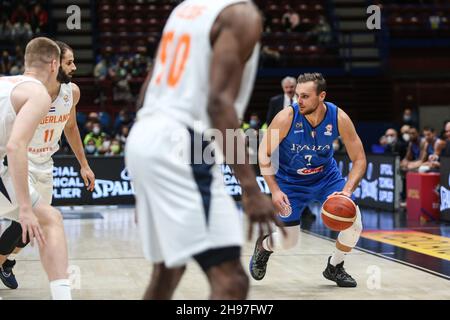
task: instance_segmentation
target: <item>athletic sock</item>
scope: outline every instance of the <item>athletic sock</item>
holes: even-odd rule
[[[346,254],[347,253],[338,249],[336,249],[333,254],[330,260],[330,264],[334,266],[338,265],[339,263],[343,262]]]
[[[10,254],[7,258],[7,260],[14,261],[16,258],[16,254]]]
[[[55,280],[50,282],[50,288],[53,300],[72,300],[70,283],[69,279],[58,279],[60,280]]]

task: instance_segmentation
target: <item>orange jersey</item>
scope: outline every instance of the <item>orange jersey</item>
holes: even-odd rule
[[[176,7],[171,14],[164,28],[162,38],[160,43],[151,81],[147,89],[143,107],[138,114],[138,119],[156,112],[161,112],[165,113],[189,127],[200,131],[211,127],[207,109],[207,105],[209,93],[210,69],[212,54],[210,39],[210,31],[217,17],[224,8],[237,3],[248,2],[245,0],[186,0]],[[252,90],[257,68],[259,45],[256,45],[252,56],[247,62],[242,79],[240,91],[235,104],[235,108],[239,117],[243,117],[244,112]]]

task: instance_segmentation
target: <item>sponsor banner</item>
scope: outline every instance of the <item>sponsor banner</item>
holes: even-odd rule
[[[94,204],[99,205],[134,204],[134,190],[124,163],[124,157],[88,157],[89,164],[96,176],[96,184],[93,192],[87,191],[79,171],[79,166],[75,157],[69,156],[55,156],[53,174],[54,179],[53,200],[53,205],[90,205]],[[234,175],[230,166],[226,165],[220,165],[224,176],[224,184],[227,191],[237,202],[241,199],[242,190],[238,180]],[[262,176],[257,176],[257,182],[263,193],[270,194],[269,189]]]
[[[53,205],[89,205],[94,204],[99,205],[130,204],[134,204],[134,190],[126,169],[124,163],[123,157],[89,157],[88,160],[90,165],[96,176],[96,184],[93,192],[87,191],[79,171],[79,166],[76,158],[70,156],[66,157],[56,156],[54,159],[53,180],[54,178],[53,201]]]
[[[399,207],[401,187],[401,182],[399,172],[399,157],[390,155],[367,155],[367,169],[360,184],[353,194],[359,205],[393,211]],[[336,154],[335,159],[342,174],[346,179],[351,168],[352,164],[347,155],[341,154]]]
[[[238,180],[234,175],[233,171],[229,165],[221,165],[223,176],[224,174],[224,184],[227,191],[229,195],[230,195],[237,201],[241,200],[242,190]],[[256,179],[259,186],[262,192],[266,194],[270,194],[270,191],[263,177],[259,173],[259,168],[255,165],[255,169],[257,173]]]
[[[99,204],[103,205],[126,204],[134,204],[134,190],[122,157],[89,157],[88,161],[97,178],[94,192],[87,191],[79,172],[79,166],[75,157],[71,156],[54,156],[54,180],[53,205],[80,205]],[[364,178],[354,194],[360,205],[389,210],[394,210],[398,203],[401,184],[398,181],[399,177],[395,174],[399,169],[398,159],[392,156],[374,155],[367,155],[368,168]],[[230,166],[226,165],[221,165],[224,178],[224,184],[227,191],[237,202],[241,199],[242,190],[238,180],[234,175]],[[351,163],[346,155],[334,155],[342,174],[346,177],[351,167]],[[257,172],[257,182],[263,193],[270,194],[269,189],[264,179],[259,173],[258,167],[254,166]]]

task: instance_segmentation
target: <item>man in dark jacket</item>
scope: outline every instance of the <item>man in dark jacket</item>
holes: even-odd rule
[[[297,82],[295,78],[291,77],[286,77],[282,80],[281,85],[284,93],[273,97],[270,99],[266,122],[268,126],[269,125],[278,112],[282,110],[290,105],[298,99],[295,93],[295,88]]]

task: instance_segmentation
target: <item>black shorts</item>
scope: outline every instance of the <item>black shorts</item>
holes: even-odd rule
[[[236,260],[240,259],[241,247],[237,246],[230,246],[232,247],[227,247],[212,249],[203,252],[198,254],[193,257],[197,262],[200,266],[204,272],[207,272],[210,268],[221,264],[225,262]]]

